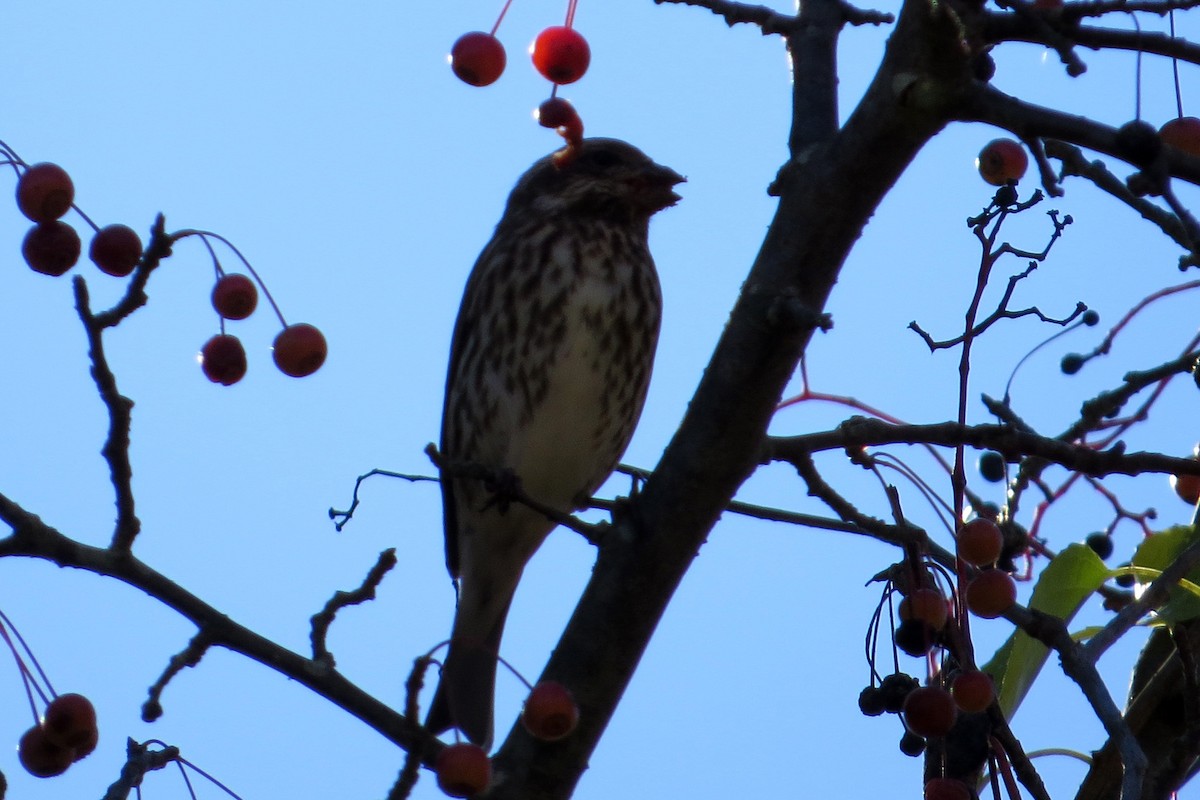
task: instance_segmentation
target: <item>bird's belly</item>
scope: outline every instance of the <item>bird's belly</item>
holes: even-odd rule
[[[573,337],[561,343],[560,353],[551,369],[542,401],[532,415],[516,429],[509,443],[509,463],[521,482],[522,488],[532,498],[565,511],[574,510],[581,495],[589,494],[597,488],[594,484],[608,473],[619,453],[613,453],[604,419],[606,412],[603,400],[607,388],[605,370],[597,368],[594,344],[585,337]]]

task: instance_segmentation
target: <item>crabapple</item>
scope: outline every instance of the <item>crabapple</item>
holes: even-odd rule
[[[995,186],[1002,186],[1010,181],[1018,181],[1025,173],[1028,166],[1028,158],[1021,144],[1011,138],[998,138],[988,143],[980,152],[976,160],[976,164],[981,176],[988,183]]]
[[[56,164],[44,162],[31,166],[22,174],[17,183],[16,198],[19,209],[27,217],[34,222],[47,223],[57,220],[63,216],[70,210],[74,197],[73,181],[65,170]]]
[[[915,590],[900,602],[898,612],[901,620],[916,619],[922,621],[935,631],[940,631],[946,624],[948,613],[948,607],[946,599],[941,592],[932,588],[924,587]]]
[[[1163,142],[1193,156],[1200,156],[1200,119],[1193,116],[1184,116],[1170,120],[1159,129],[1159,136]]]
[[[493,34],[477,31],[464,34],[453,44],[450,55],[450,64],[455,75],[467,84],[480,87],[492,84],[500,77],[506,67],[506,52],[500,41]]]
[[[22,243],[22,254],[28,265],[36,272],[56,277],[64,274],[76,263],[81,251],[81,242],[77,233],[69,224],[56,220],[45,223],[40,223],[30,228]]]
[[[20,738],[18,746],[18,756],[21,764],[32,775],[39,778],[54,777],[66,771],[74,759],[74,751],[69,747],[65,747],[52,741],[42,726],[33,726]]]
[[[957,707],[950,693],[938,686],[926,686],[914,689],[905,700],[903,710],[906,725],[909,730],[923,737],[938,737],[946,735],[953,727],[957,714]]]
[[[522,713],[522,722],[527,731],[536,738],[545,741],[554,741],[564,738],[574,730],[579,720],[579,709],[570,691],[560,683],[553,681],[542,681],[533,688],[525,702]]]
[[[463,742],[446,746],[437,756],[435,766],[438,786],[449,796],[459,798],[467,798],[483,792],[487,787],[491,778],[491,763],[485,751],[477,745]]]
[[[532,60],[537,71],[550,81],[557,84],[570,84],[580,79],[585,73],[590,62],[590,49],[586,39],[573,28],[564,26],[553,26],[545,29],[537,36],[531,49]]]
[[[135,268],[143,253],[143,246],[139,235],[131,227],[121,224],[112,224],[99,230],[92,239],[89,249],[89,257],[103,273],[117,277],[128,276]]]
[[[214,308],[224,319],[241,320],[250,316],[257,306],[258,294],[254,282],[244,274],[223,274],[214,286],[211,295],[211,301]]]
[[[995,688],[992,678],[988,673],[978,670],[966,670],[958,673],[951,684],[951,694],[959,709],[966,712],[973,713],[981,712],[987,709],[995,697]]]
[[[924,788],[924,800],[972,800],[973,794],[970,788],[963,782],[952,778],[939,777],[928,780]]]
[[[286,326],[275,338],[273,348],[273,358],[279,370],[292,377],[304,377],[317,371],[324,363],[327,353],[327,343],[322,333],[314,326],[304,323]]]
[[[1003,548],[1003,535],[996,523],[983,517],[976,517],[960,527],[957,538],[957,550],[959,557],[968,563],[977,566],[983,566],[995,563],[1000,556]]]
[[[96,736],[97,722],[94,706],[85,696],[77,693],[70,693],[57,696],[47,706],[43,722],[47,738],[62,747],[77,748],[91,741]]]
[[[243,378],[247,370],[246,351],[237,337],[225,334],[216,334],[206,342],[201,351],[201,364],[203,372],[210,381],[228,386],[238,382]]]
[[[1005,571],[994,568],[981,570],[968,584],[966,593],[967,605],[971,612],[980,617],[987,619],[998,618],[1016,602],[1016,586],[1011,576]]]

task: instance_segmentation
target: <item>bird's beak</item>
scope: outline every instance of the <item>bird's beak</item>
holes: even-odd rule
[[[648,205],[652,205],[656,209],[672,206],[681,199],[680,195],[674,191],[673,187],[680,183],[686,182],[686,178],[670,168],[657,164],[645,169],[639,181],[639,192]]]

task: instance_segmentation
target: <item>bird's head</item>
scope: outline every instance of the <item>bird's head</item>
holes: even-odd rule
[[[644,221],[659,210],[675,204],[680,198],[673,187],[686,179],[675,171],[656,163],[638,149],[620,139],[590,138],[572,146],[574,153],[570,159],[557,159],[552,155],[539,160],[522,176],[509,199],[509,211],[516,207],[527,207],[542,215],[565,213],[623,221]]]

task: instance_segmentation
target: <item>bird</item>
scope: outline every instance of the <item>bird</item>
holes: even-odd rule
[[[556,524],[545,515],[501,495],[495,483],[512,483],[527,497],[565,514],[581,508],[612,472],[630,440],[646,399],[660,326],[662,304],[660,284],[648,244],[649,218],[681,199],[673,188],[686,179],[620,139],[586,138],[537,161],[516,182],[500,220],[469,275],[452,337],[439,450],[446,560],[458,597],[449,646],[425,726],[436,735],[456,727],[468,740],[487,749],[492,742],[494,691],[500,642],[509,608],[526,564]],[[493,482],[467,475],[463,467],[486,471]]]

